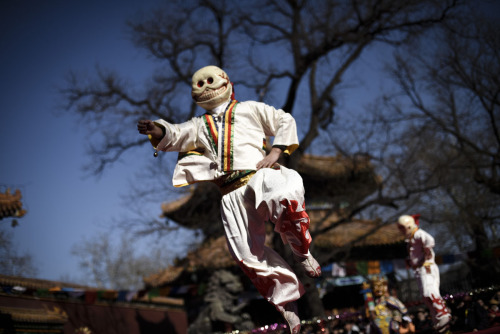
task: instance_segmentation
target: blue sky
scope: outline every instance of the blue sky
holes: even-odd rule
[[[151,73],[151,63],[127,38],[125,20],[161,1],[115,0],[111,1],[79,0],[64,1],[54,0],[6,0],[0,2],[0,130],[1,141],[0,191],[5,191],[7,187],[21,190],[27,215],[19,220],[19,225],[12,230],[18,251],[30,253],[38,270],[38,278],[58,280],[62,277],[77,277],[78,268],[77,261],[70,253],[72,247],[84,237],[90,237],[98,231],[107,230],[104,226],[124,212],[121,196],[128,191],[128,180],[132,179],[135,169],[131,157],[114,166],[99,178],[87,177],[82,167],[89,160],[85,153],[85,132],[75,115],[56,113],[58,105],[62,102],[57,90],[64,82],[64,76],[70,70],[95,74],[95,66],[113,69],[135,81]],[[153,215],[160,214],[160,208],[157,202]],[[9,225],[4,219],[1,224]]]

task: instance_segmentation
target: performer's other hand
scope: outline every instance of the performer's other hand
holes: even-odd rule
[[[140,134],[149,135],[156,139],[161,139],[163,136],[163,130],[152,121],[150,120],[139,120],[137,124],[137,128]]]
[[[256,165],[257,169],[266,168],[272,168],[278,160],[282,151],[282,150],[276,147],[273,147],[268,155]]]

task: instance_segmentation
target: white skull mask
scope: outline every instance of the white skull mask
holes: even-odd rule
[[[409,215],[403,215],[399,217],[397,224],[400,231],[405,237],[409,238],[414,230],[418,227],[413,217]]]
[[[207,110],[211,110],[229,100],[232,92],[232,86],[226,73],[221,69],[215,66],[206,66],[195,72],[192,78],[192,97],[198,105]]]

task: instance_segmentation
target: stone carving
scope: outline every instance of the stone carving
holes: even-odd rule
[[[188,334],[199,334],[214,333],[213,325],[217,322],[221,322],[230,325],[233,330],[248,331],[254,329],[254,325],[247,313],[241,313],[242,309],[248,304],[244,303],[238,303],[238,296],[243,289],[240,279],[237,276],[226,270],[217,270],[210,278],[207,289],[207,292],[204,298],[205,305],[196,319],[189,327]]]

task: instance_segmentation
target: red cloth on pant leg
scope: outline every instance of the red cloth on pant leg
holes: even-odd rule
[[[305,203],[301,206],[302,211],[298,211],[299,207],[299,203],[294,200],[285,200],[280,201],[280,203],[284,208],[282,215],[282,223],[280,227],[280,233],[284,234],[294,253],[301,256],[307,256],[312,239],[308,231],[310,223],[310,219],[305,209]]]

